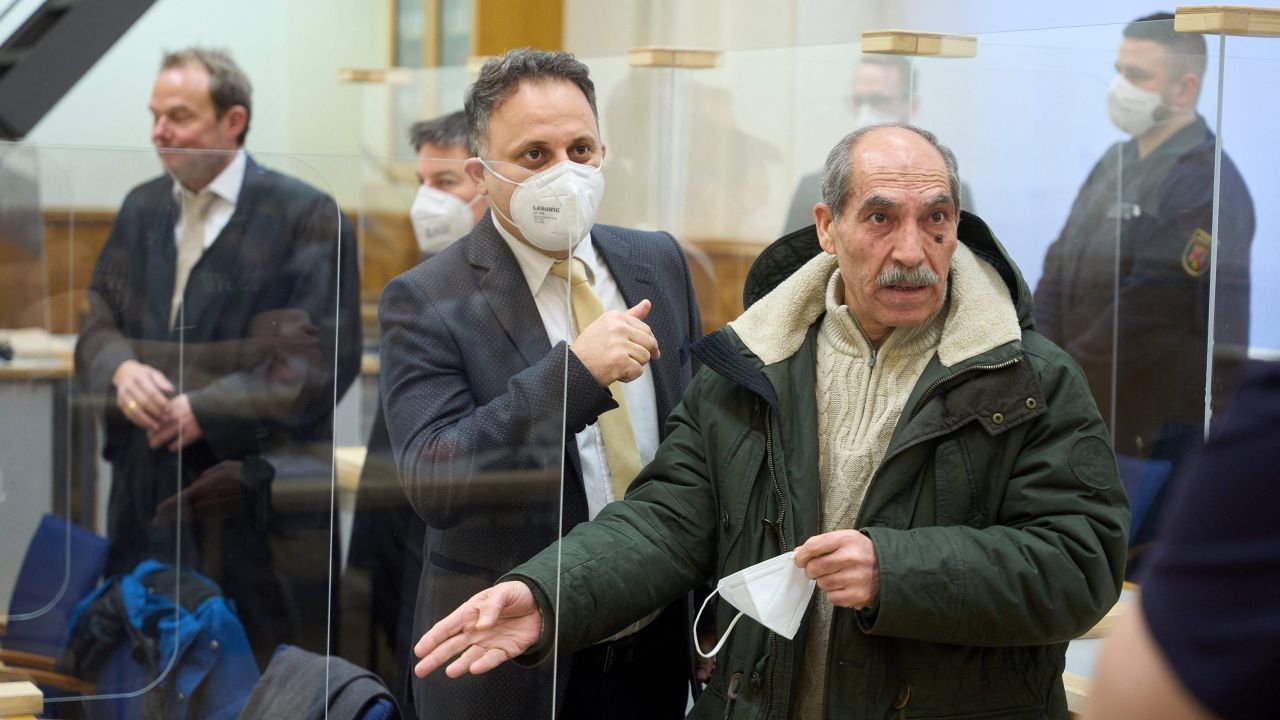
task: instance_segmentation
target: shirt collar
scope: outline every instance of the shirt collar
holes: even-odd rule
[[[247,154],[242,147],[236,151],[231,161],[201,192],[210,192],[234,206],[237,201],[244,180],[247,167]],[[175,199],[181,202],[181,196],[185,189],[175,178],[173,185],[173,191]]]
[[[491,215],[491,221],[514,255],[532,295],[536,296],[549,274],[555,260],[517,238],[504,227],[496,216]],[[600,258],[594,247],[590,232],[576,246],[573,255],[583,261],[586,267],[589,279],[593,284],[601,269]]]

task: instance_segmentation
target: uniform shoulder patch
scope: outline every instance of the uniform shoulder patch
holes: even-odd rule
[[[1200,228],[1196,228],[1192,233],[1182,253],[1181,259],[1182,267],[1187,274],[1193,277],[1199,277],[1205,274],[1210,267],[1212,239],[1211,234]]]
[[[1098,490],[1106,490],[1111,488],[1118,473],[1114,453],[1106,441],[1097,436],[1085,436],[1076,440],[1069,453],[1069,461],[1074,474],[1083,484]]]

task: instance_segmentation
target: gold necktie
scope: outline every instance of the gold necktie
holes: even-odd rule
[[[637,444],[629,414],[622,382],[613,382],[608,388],[618,407],[599,416],[598,422],[603,441],[615,500],[621,500],[627,488],[641,469]],[[551,274],[570,281],[574,320],[576,328],[580,332],[603,314],[603,305],[589,283],[584,262],[576,257],[570,261],[558,261],[552,265]],[[573,278],[568,278],[571,266]]]
[[[204,249],[205,223],[210,207],[215,196],[212,192],[204,192],[196,194],[183,190],[180,194],[182,205],[182,229],[178,244],[169,328],[174,329],[179,307],[182,303],[187,282],[192,269],[203,253]]]

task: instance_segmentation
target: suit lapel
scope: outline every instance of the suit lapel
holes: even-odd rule
[[[632,238],[625,238],[616,228],[596,224],[592,230],[592,237],[598,252],[608,267],[628,308],[646,298],[651,300],[653,307],[646,321],[654,333],[664,357],[651,363],[660,431],[665,427],[664,419],[674,407],[679,380],[679,351],[684,336],[679,330],[671,307],[663,301],[670,296],[655,284],[653,272],[657,259],[645,242]]]
[[[494,227],[491,215],[486,214],[470,233],[467,242],[469,263],[480,271],[479,286],[491,310],[527,363],[531,366],[546,356],[551,347],[534,299],[517,261],[505,241]]]
[[[153,338],[165,338],[169,336],[168,324],[171,300],[175,281],[176,249],[175,225],[179,214],[178,207],[172,196],[172,181],[160,185],[162,194],[156,198],[156,211],[141,213],[141,221],[146,224],[143,229],[143,245],[134,266],[143,268],[143,315],[144,319],[143,336]]]
[[[237,265],[244,260],[256,256],[244,247],[247,238],[257,236],[252,231],[255,219],[266,217],[258,206],[266,180],[266,171],[250,157],[246,157],[245,175],[232,216],[192,269],[184,300],[185,305],[184,314],[189,335],[201,327],[206,315],[217,310],[227,296],[226,292],[218,291],[218,287],[226,284],[215,279],[211,286],[206,282],[212,274],[228,277],[238,277]]]

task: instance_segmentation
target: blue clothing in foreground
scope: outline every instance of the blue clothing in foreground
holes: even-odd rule
[[[1280,462],[1280,363],[1254,363],[1250,365],[1232,407],[1200,455],[1191,461],[1173,497],[1161,538],[1143,578],[1142,605],[1150,631],[1183,685],[1203,704],[1224,718],[1273,718],[1280,703],[1280,686],[1273,681],[1280,664],[1280,487],[1276,475]]]
[[[196,717],[208,720],[235,720],[260,675],[249,642],[231,604],[222,596],[216,584],[193,572],[178,573],[172,566],[145,560],[130,573],[112,578],[80,602],[69,624],[67,648],[61,664],[78,676],[99,681],[98,694],[124,694],[112,714],[116,717],[172,718]],[[158,678],[160,684],[138,697],[128,697]],[[122,687],[103,687],[114,683],[117,678],[125,679]]]

